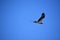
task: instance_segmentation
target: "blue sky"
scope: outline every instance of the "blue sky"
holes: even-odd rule
[[[1,3],[0,7],[1,5],[0,10],[1,8],[1,13],[0,14],[1,18],[0,23],[1,21],[0,29],[1,27],[1,31],[0,35],[1,35],[0,39],[3,40],[60,40],[60,33],[59,35],[60,31],[60,0],[0,0],[0,5]],[[41,15],[42,12],[44,12],[46,16],[44,20],[43,19],[43,24],[41,25],[42,24],[37,24],[33,23],[33,21],[38,19]]]

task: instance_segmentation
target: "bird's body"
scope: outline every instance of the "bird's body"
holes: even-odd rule
[[[42,21],[45,17],[45,13],[42,13],[41,17],[36,21],[33,22],[36,23],[43,24]]]

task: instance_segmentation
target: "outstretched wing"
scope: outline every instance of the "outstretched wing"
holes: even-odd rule
[[[42,13],[41,17],[38,19],[38,23],[39,22],[43,20],[44,17],[45,19],[45,13]]]

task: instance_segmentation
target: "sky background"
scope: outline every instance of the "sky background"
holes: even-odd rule
[[[60,0],[0,0],[0,40],[60,40]],[[43,11],[45,14],[46,15],[44,21],[43,19],[43,24],[36,24],[32,22],[35,20],[37,20],[41,15]]]

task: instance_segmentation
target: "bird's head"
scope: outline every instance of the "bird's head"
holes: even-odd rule
[[[45,15],[44,11],[42,14],[43,15]]]

